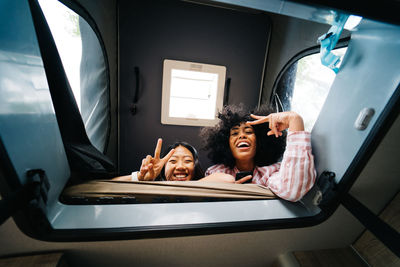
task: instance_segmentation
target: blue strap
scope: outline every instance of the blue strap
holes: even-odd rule
[[[321,63],[331,69],[336,73],[339,71],[338,64],[340,61],[340,57],[335,55],[331,51],[335,47],[344,27],[344,26],[349,16],[350,15],[338,14],[335,21],[327,33],[319,37],[318,41],[321,45],[320,51]]]

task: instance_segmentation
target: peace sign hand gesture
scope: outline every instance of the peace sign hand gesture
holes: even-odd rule
[[[288,128],[291,131],[304,131],[304,125],[303,120],[301,116],[294,112],[289,111],[289,112],[272,113],[267,116],[260,116],[251,114],[250,116],[257,120],[246,122],[250,125],[254,125],[263,123],[268,122],[269,124],[270,131],[266,132],[268,136],[273,135],[276,137],[282,136],[282,131]]]
[[[156,149],[155,147],[154,157],[148,155],[142,160],[142,164],[139,172],[138,173],[138,180],[141,181],[152,181],[156,179],[158,177],[164,166],[169,159],[171,157],[175,150],[173,148],[165,157],[161,158],[160,157],[162,144],[162,140],[160,137],[157,142]]]

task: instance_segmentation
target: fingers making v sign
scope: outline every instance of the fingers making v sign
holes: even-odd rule
[[[270,131],[267,132],[267,135],[275,135],[275,137],[282,136],[282,131],[288,129],[291,131],[304,131],[304,124],[302,118],[296,112],[287,112],[272,113],[267,116],[262,116],[251,114],[250,116],[257,120],[246,122],[250,125],[255,125],[268,122],[269,124]]]
[[[155,149],[154,156],[147,155],[142,161],[142,162],[139,173],[138,174],[138,179],[141,181],[152,181],[156,179],[159,175],[163,168],[166,163],[173,154],[175,150],[174,149],[170,150],[168,154],[164,157],[160,159],[162,144],[162,140],[163,139],[159,138]]]

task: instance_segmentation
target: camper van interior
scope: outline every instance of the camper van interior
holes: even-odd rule
[[[0,266],[115,266],[400,266],[400,195],[400,141],[400,122],[398,117],[400,106],[400,5],[398,0],[362,3],[338,1],[229,0],[0,0]],[[239,160],[233,155],[216,157],[211,144],[221,145],[222,141],[207,144],[206,130],[222,131],[223,112],[238,107],[246,109],[246,117],[259,108],[268,107],[274,117],[258,122],[273,132],[270,138],[287,144],[285,154],[279,153],[278,167],[282,169],[287,165],[286,156],[296,146],[295,158],[309,150],[309,167],[293,164],[293,171],[309,178],[309,182],[302,184],[288,178],[292,171],[285,172],[279,180],[286,187],[300,187],[302,194],[290,192],[286,199],[270,180],[259,186],[252,157],[251,178],[243,174],[238,183],[214,183],[204,171],[216,163],[224,163],[231,157],[237,173]],[[179,151],[190,151],[190,163],[195,166],[195,174],[181,172],[174,176],[198,181],[152,181],[167,178],[169,160]],[[280,128],[286,118],[283,114],[293,114],[304,128],[293,127],[292,120]],[[309,147],[304,149],[293,135],[304,131]],[[191,144],[178,146],[168,154],[167,146],[178,141]],[[257,149],[266,155],[272,150],[261,146],[257,135]],[[236,126],[238,132],[244,124],[237,123],[227,131],[229,136]],[[254,136],[259,126],[246,124]],[[252,141],[246,141],[240,151],[248,151]],[[157,170],[155,161],[164,163]],[[240,184],[249,178],[252,183]]]

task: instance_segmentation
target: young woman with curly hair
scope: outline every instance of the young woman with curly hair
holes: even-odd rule
[[[273,113],[267,108],[260,108],[251,114],[242,106],[226,106],[219,114],[220,122],[214,127],[203,128],[201,135],[206,143],[205,149],[210,150],[208,154],[214,165],[207,169],[206,176],[202,181],[215,181],[237,183],[241,183],[251,179],[252,183],[264,185],[279,197],[291,201],[297,201],[303,197],[314,184],[316,175],[311,147],[310,133],[304,131],[304,126],[302,118],[294,112]],[[235,182],[236,173],[250,171],[250,175]],[[288,128],[287,136],[283,131]]]

